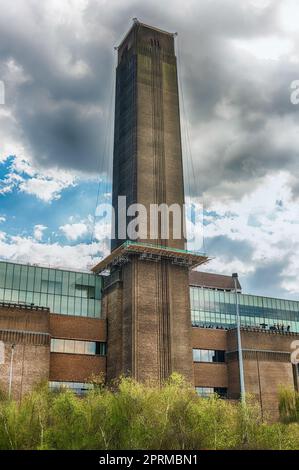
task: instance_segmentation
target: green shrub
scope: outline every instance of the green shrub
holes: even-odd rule
[[[286,423],[291,422],[299,422],[299,394],[297,391],[291,390],[287,388],[281,388],[279,392],[279,409],[281,420]]]
[[[0,400],[0,449],[87,449],[104,450],[137,449],[170,450],[179,449],[299,449],[298,394],[284,390],[280,394],[280,410],[282,418],[280,423],[268,424],[262,420],[260,408],[251,397],[247,397],[246,406],[220,399],[217,395],[207,399],[198,397],[193,389],[179,374],[174,374],[160,387],[150,384],[141,384],[127,378],[122,378],[110,388],[104,385],[102,380],[92,379],[95,386],[84,398],[77,397],[70,390],[62,389],[57,392],[50,392],[45,384],[23,398],[21,402],[9,400],[3,396]]]

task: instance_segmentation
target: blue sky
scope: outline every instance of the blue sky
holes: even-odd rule
[[[0,18],[0,78],[5,86],[5,103],[0,106],[0,258],[48,265],[87,269],[109,250],[109,226],[93,219],[99,189],[99,202],[108,202],[111,196],[114,74],[116,58],[114,48],[130,26],[132,17],[171,31],[178,31],[177,50],[180,81],[182,133],[186,193],[191,200],[204,205],[204,227],[205,249],[212,258],[206,270],[227,274],[238,272],[245,291],[254,293],[298,299],[299,260],[299,107],[290,103],[290,88],[292,81],[298,79],[298,2],[293,0],[250,0],[186,1],[171,0],[172,9],[167,2],[133,0],[108,2],[101,0],[51,0],[47,2],[18,0],[18,12],[8,0]]]
[[[34,263],[86,269],[94,263],[108,251],[109,241],[100,231],[99,221],[95,216],[97,198],[99,193],[99,202],[109,201],[111,196],[111,183],[100,177],[85,177],[61,173],[58,177],[48,173],[34,170],[29,163],[15,156],[9,156],[0,163],[0,242],[1,258]],[[63,256],[63,246],[68,248]],[[83,246],[86,250],[80,255]]]
[[[74,179],[70,185],[64,188],[61,193],[51,193],[44,199],[44,187],[48,183],[42,180],[40,194],[37,188],[35,194],[30,193],[25,190],[20,189],[20,181],[17,181],[11,189],[6,193],[4,191],[11,183],[6,181],[13,174],[20,176],[26,182],[32,180],[28,174],[21,172],[12,171],[12,167],[15,157],[10,157],[0,164],[1,190],[5,193],[1,195],[1,214],[6,220],[2,223],[1,228],[5,231],[12,235],[34,236],[34,227],[37,225],[42,225],[47,227],[44,232],[44,239],[47,240],[52,237],[53,241],[66,242],[65,234],[58,228],[64,225],[66,221],[73,220],[73,222],[82,220],[87,216],[94,213],[99,182],[95,178],[89,180],[79,179]],[[83,238],[86,242],[88,237]],[[48,180],[50,185],[52,180]]]

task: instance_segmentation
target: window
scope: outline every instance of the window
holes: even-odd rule
[[[102,283],[102,278],[91,273],[74,272],[50,268],[43,268],[36,266],[32,266],[0,261],[0,302],[3,301],[25,304],[49,308],[51,313],[101,318],[101,313]]]
[[[221,397],[222,398],[226,398],[227,396],[227,388],[223,387],[214,387],[214,393]]]
[[[51,339],[51,351],[54,352],[63,353],[64,351],[64,340],[58,339]]]
[[[193,349],[193,361],[196,362],[206,362],[213,363],[211,362],[221,363],[225,362],[225,351],[221,350],[213,350],[197,349]]]
[[[97,342],[95,343],[96,345],[96,355],[105,356],[106,354],[106,343],[102,342]]]
[[[93,355],[106,356],[106,342],[99,342],[85,341],[65,339],[61,339],[51,338],[51,352],[60,353],[74,354]]]
[[[41,291],[47,293],[53,294],[55,293],[60,294],[61,292],[62,287],[62,283],[58,281],[42,279],[41,282]]]
[[[54,381],[50,381],[49,384],[49,388],[54,391],[57,390],[62,390],[65,388],[67,388],[71,390],[75,393],[79,395],[82,395],[87,393],[88,391],[93,389],[93,384],[88,383],[72,382]]]
[[[199,396],[204,397],[210,397],[214,392],[214,388],[210,387],[195,387],[196,392]]]
[[[83,298],[94,299],[95,297],[95,290],[94,286],[90,286],[86,285],[76,284],[75,287],[75,296],[81,297]]]
[[[222,398],[226,398],[227,396],[227,388],[223,387],[195,387],[196,393],[200,396],[204,398],[206,398],[210,397],[215,394]]]
[[[298,302],[264,297],[245,295],[246,294],[238,294],[241,320],[241,326],[254,326],[259,328],[263,328],[263,324],[267,324],[266,329],[272,329],[274,325],[282,325],[290,331],[296,332],[299,331],[299,307]],[[236,321],[236,311],[235,296],[234,292],[223,292],[215,291],[204,288],[191,286],[190,289],[191,311],[191,320],[193,326],[210,328],[231,328],[235,327]],[[199,299],[198,303],[196,300],[197,296]]]

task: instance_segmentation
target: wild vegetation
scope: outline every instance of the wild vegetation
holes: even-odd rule
[[[283,387],[280,391],[280,396],[279,409],[280,413],[281,421],[285,423],[299,423],[299,393],[295,391]]]
[[[180,449],[299,449],[298,393],[291,396],[289,391],[282,391],[281,400],[282,421],[274,424],[268,424],[262,421],[258,405],[249,399],[246,407],[223,400],[216,396],[207,399],[198,397],[192,388],[179,376],[175,374],[161,388],[137,383],[125,377],[112,389],[99,384],[82,399],[65,389],[55,392],[48,391],[46,384],[27,395],[20,403],[1,396],[0,400],[0,449],[96,449],[100,450],[125,449],[169,450]]]

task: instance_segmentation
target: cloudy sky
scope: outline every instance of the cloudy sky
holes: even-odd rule
[[[111,190],[111,174],[115,53],[114,48],[131,25],[133,16],[143,22],[178,33],[177,46],[181,87],[181,100],[186,188],[191,197],[203,199],[205,210],[205,248],[213,260],[206,269],[222,273],[238,271],[245,291],[298,299],[299,267],[299,107],[290,102],[291,83],[299,78],[299,2],[295,0],[167,0],[46,0],[2,0],[0,20],[0,79],[5,83],[5,104],[0,106],[0,258],[51,265],[86,268],[107,252],[107,227],[93,221],[96,201],[108,201]]]

